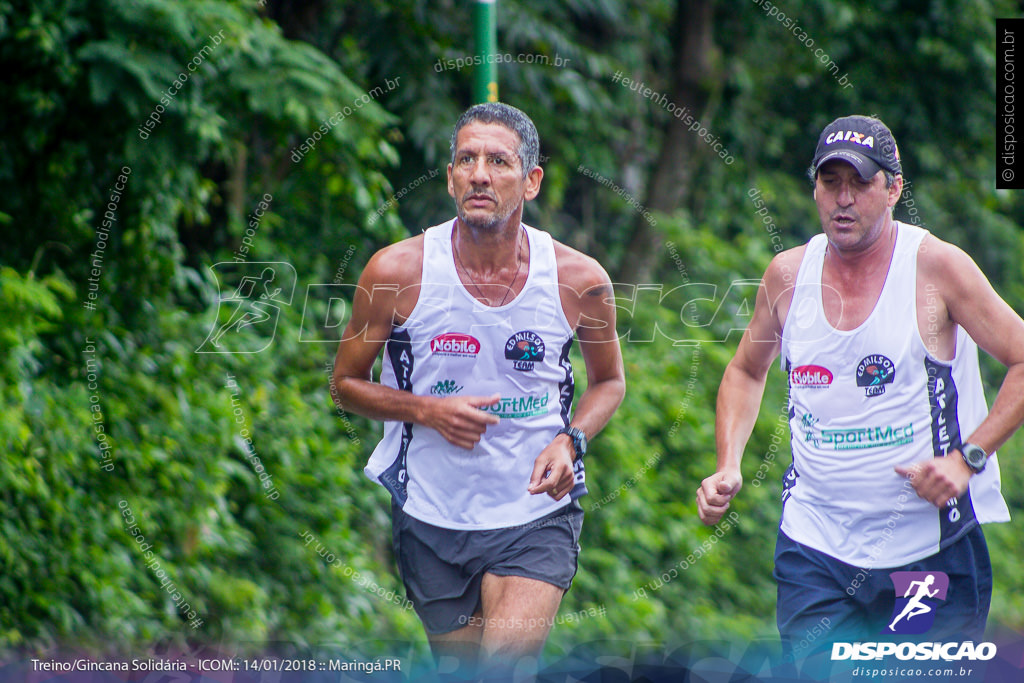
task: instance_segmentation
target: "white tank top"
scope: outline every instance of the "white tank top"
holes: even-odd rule
[[[486,409],[500,418],[499,424],[489,426],[478,444],[470,451],[450,444],[434,429],[409,423],[385,422],[384,435],[365,468],[366,475],[386,488],[407,514],[427,523],[450,529],[496,529],[530,522],[569,504],[571,500],[586,494],[582,459],[576,462],[576,483],[570,495],[557,502],[547,494],[531,495],[527,490],[536,458],[568,421],[575,388],[569,354],[574,335],[561,306],[553,241],[548,234],[523,224],[529,243],[529,273],[523,289],[511,302],[492,308],[477,301],[461,282],[456,271],[452,247],[453,220],[425,230],[422,283],[417,303],[405,324],[394,328],[385,346],[381,384],[420,395],[502,395],[499,404]]]
[[[1009,512],[1001,496],[998,465],[994,453],[982,474],[972,477],[967,494],[941,510],[917,496],[907,480],[892,469],[946,454],[961,445],[988,414],[978,366],[977,346],[961,327],[957,329],[955,358],[951,361],[936,360],[926,350],[917,325],[916,278],[918,248],[928,231],[898,222],[897,240],[884,286],[873,311],[857,329],[838,331],[827,322],[822,303],[821,278],[827,239],[822,233],[809,241],[798,274],[795,292],[783,332],[781,361],[789,381],[789,413],[793,461],[784,479],[782,531],[792,539],[860,568],[895,567],[927,557],[952,543],[978,523],[1009,521]]]

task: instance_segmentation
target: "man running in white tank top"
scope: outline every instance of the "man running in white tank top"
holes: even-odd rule
[[[742,485],[740,461],[757,416],[769,367],[779,354],[789,381],[789,410],[793,463],[786,474],[774,572],[778,585],[777,622],[785,647],[796,656],[810,633],[828,632],[813,647],[836,641],[981,640],[985,628],[992,588],[991,568],[980,524],[1010,519],[999,489],[998,465],[994,453],[1024,421],[1024,321],[996,293],[972,259],[957,247],[891,217],[904,185],[899,154],[890,130],[876,118],[850,115],[833,122],[822,131],[810,172],[823,233],[775,257],[764,274],[753,317],[720,384],[716,417],[717,469],[697,490],[698,513],[705,524],[717,523]],[[929,616],[898,621],[906,599],[906,581],[949,578],[943,595],[929,593]],[[1009,368],[991,411],[987,411],[978,369],[976,344]]]
[[[536,127],[522,111],[502,103],[475,105],[462,115],[452,132],[448,184],[458,217],[376,252],[362,273],[349,321],[334,364],[335,400],[341,408],[385,422],[385,432],[364,471],[392,494],[394,552],[407,593],[423,623],[435,656],[454,655],[463,665],[459,675],[493,674],[539,654],[576,569],[583,510],[575,500],[586,492],[582,459],[589,440],[603,428],[622,400],[625,388],[624,371],[616,330],[612,286],[598,262],[521,223],[524,203],[538,196],[542,178]],[[586,366],[587,386],[572,412],[574,385],[569,350],[576,337]],[[385,352],[380,384],[372,381],[372,368],[383,347]]]

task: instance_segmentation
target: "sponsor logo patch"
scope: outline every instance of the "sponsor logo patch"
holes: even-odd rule
[[[476,357],[480,350],[480,342],[474,337],[468,334],[449,332],[434,337],[430,343],[430,349],[433,355],[456,357]]]
[[[535,362],[543,361],[545,354],[545,345],[541,337],[532,331],[526,330],[515,333],[505,343],[505,358],[513,362],[513,368],[520,371],[529,371],[533,369]]]
[[[894,363],[887,357],[880,354],[872,354],[861,360],[857,367],[856,374],[857,387],[865,387],[865,395],[870,397],[884,394],[886,385],[893,383],[895,372]]]
[[[479,407],[480,409],[493,414],[501,418],[523,418],[546,414],[548,410],[548,393],[537,395],[525,395],[509,397],[502,397],[495,405]]]
[[[825,143],[829,145],[839,142],[852,142],[864,146],[874,148],[874,140],[873,136],[867,136],[863,133],[855,131],[837,131],[826,137]]]
[[[447,396],[457,394],[465,387],[457,385],[455,381],[448,379],[446,380],[439,380],[430,390],[431,394],[439,396]]]
[[[831,371],[824,367],[816,365],[803,365],[793,369],[790,374],[790,378],[791,386],[795,388],[809,388],[816,389],[829,387],[833,380],[833,375]]]
[[[894,425],[843,429],[821,429],[820,445],[837,450],[846,450],[897,446],[912,443],[914,439],[913,422],[902,425]]]
[[[909,444],[914,441],[914,427],[912,421],[902,425],[858,426],[840,429],[821,428],[818,418],[810,414],[804,414],[801,418],[801,427],[804,432],[804,441],[812,443],[815,447],[835,451],[889,447]]]

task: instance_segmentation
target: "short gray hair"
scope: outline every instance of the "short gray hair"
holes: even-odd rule
[[[494,123],[500,124],[517,134],[520,141],[517,153],[522,167],[522,173],[524,178],[538,165],[539,153],[539,137],[534,123],[524,112],[508,104],[488,102],[472,106],[462,114],[455,125],[450,139],[451,163],[455,163],[456,140],[459,132],[464,126],[474,122],[489,124]]]

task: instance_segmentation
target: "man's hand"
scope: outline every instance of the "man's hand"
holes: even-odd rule
[[[946,505],[950,499],[962,496],[967,490],[973,472],[965,462],[959,450],[954,450],[944,457],[936,457],[931,460],[917,463],[909,467],[899,466],[894,468],[897,473],[910,478],[913,487],[919,497],[940,508]]]
[[[528,489],[529,493],[535,495],[543,493],[547,493],[556,500],[560,500],[572,490],[575,479],[573,468],[573,458],[574,452],[570,436],[560,433],[536,458]]]
[[[488,397],[478,396],[460,396],[441,398],[431,401],[429,405],[423,412],[421,423],[436,430],[451,444],[467,449],[472,449],[480,440],[488,425],[498,424],[499,420],[497,416],[480,409],[481,407],[495,405],[500,399],[500,394],[496,393]]]
[[[701,520],[704,524],[710,526],[716,524],[729,508],[730,501],[738,492],[742,485],[742,478],[739,472],[735,470],[724,470],[716,473],[704,479],[697,493],[698,512]]]

